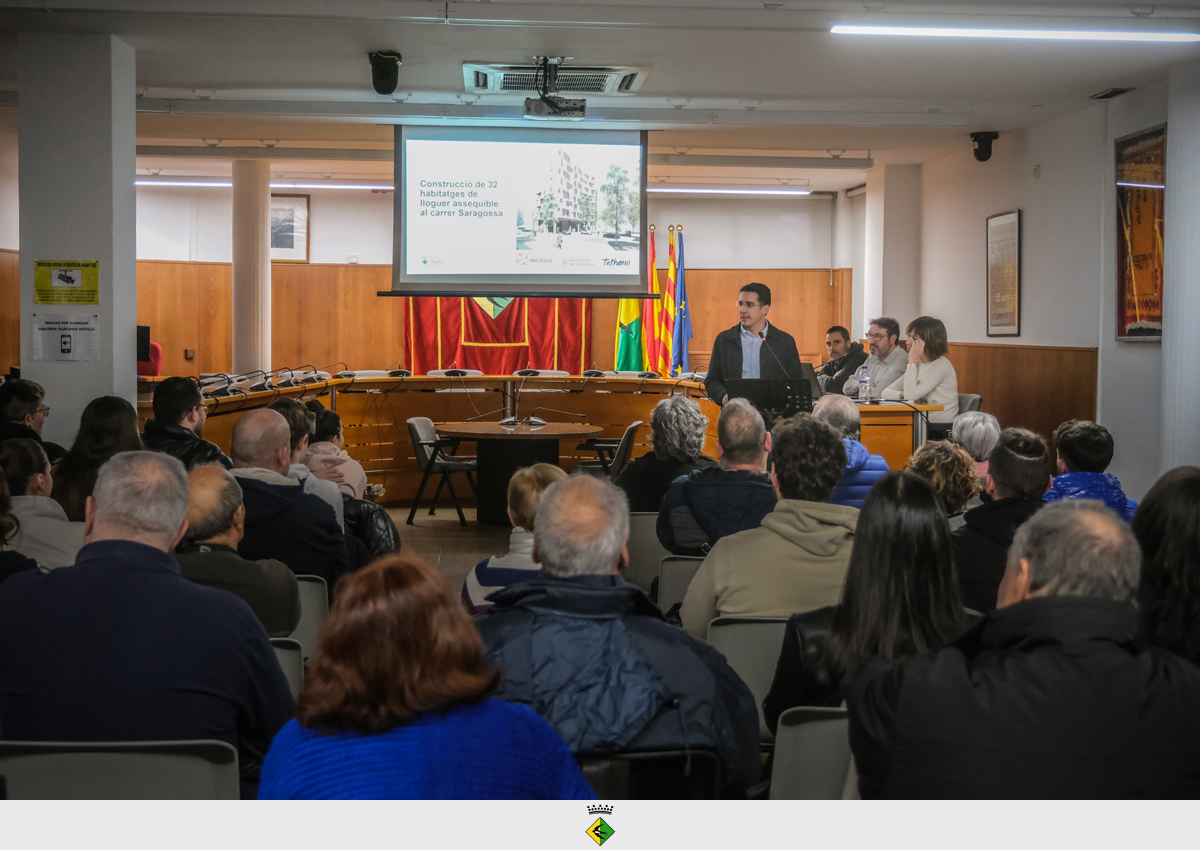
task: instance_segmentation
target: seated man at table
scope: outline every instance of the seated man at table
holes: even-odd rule
[[[719,417],[717,449],[720,467],[699,469],[674,480],[662,501],[656,528],[659,540],[668,551],[678,555],[705,555],[717,541],[728,535],[759,526],[763,518],[774,509],[776,498],[767,469],[767,460],[771,446],[771,434],[767,432],[761,415],[746,399],[736,398],[726,402]]]
[[[828,395],[821,398],[814,407],[813,417],[825,422],[841,435],[846,452],[847,462],[833,494],[827,499],[830,503],[860,508],[872,486],[890,470],[883,456],[871,454],[860,441],[861,420],[857,405],[844,395]]]
[[[825,343],[830,359],[816,371],[817,380],[823,392],[840,392],[846,382],[866,360],[868,356],[859,342],[851,343],[848,330],[841,326],[833,326],[826,331]]]
[[[907,351],[899,343],[900,328],[896,320],[889,317],[881,317],[871,321],[867,334],[870,356],[861,364],[866,366],[871,389],[872,398],[879,399],[883,391],[905,374],[908,361]],[[857,398],[859,394],[859,377],[857,369],[846,378],[842,388],[845,395],[852,398]]]

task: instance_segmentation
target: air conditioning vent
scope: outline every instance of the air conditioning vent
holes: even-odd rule
[[[631,95],[638,91],[648,73],[649,68],[576,66],[562,65],[557,72],[557,93],[566,96],[589,94],[598,95]],[[541,80],[538,68],[533,65],[487,65],[472,63],[463,63],[464,86],[468,93],[492,93],[537,94]]]

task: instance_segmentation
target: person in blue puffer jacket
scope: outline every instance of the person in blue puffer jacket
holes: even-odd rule
[[[1059,425],[1053,435],[1057,458],[1057,472],[1043,500],[1050,502],[1079,499],[1088,499],[1100,501],[1128,522],[1132,521],[1138,507],[1138,503],[1127,498],[1117,477],[1105,472],[1112,460],[1114,453],[1114,440],[1107,429],[1095,422],[1083,420],[1070,420]]]
[[[860,430],[860,416],[855,402],[847,397],[839,394],[824,395],[814,407],[813,416],[829,425],[842,436],[847,458],[847,465],[828,503],[859,508],[875,483],[890,471],[883,456],[871,454],[859,440]]]

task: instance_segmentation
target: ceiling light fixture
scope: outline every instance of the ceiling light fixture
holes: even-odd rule
[[[269,188],[276,189],[288,188],[297,189],[333,189],[387,191],[394,191],[394,186],[389,184],[342,184],[320,183],[292,183],[271,183]],[[198,187],[231,188],[233,184],[229,182],[205,181],[193,181],[135,180],[134,185],[139,186]]]
[[[751,189],[685,188],[681,187],[648,187],[646,191],[650,193],[718,194],[745,195],[786,196],[805,196],[811,194],[811,190]]]
[[[157,186],[180,187],[205,187],[232,188],[232,182],[190,181],[139,180],[134,180],[134,186]]]
[[[1165,185],[1161,184],[1157,184],[1134,182],[1117,181],[1116,185],[1123,187],[1158,189],[1160,190],[1165,189]]]
[[[1200,42],[1200,33],[1184,32],[1148,32],[1126,31],[1020,29],[945,27],[865,26],[861,25],[834,25],[830,31],[835,34],[868,35],[893,35],[906,36],[1059,40],[1189,43]]]

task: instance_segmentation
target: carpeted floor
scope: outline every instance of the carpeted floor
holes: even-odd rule
[[[418,511],[412,526],[406,525],[409,507],[389,507],[388,511],[399,530],[402,543],[401,553],[420,556],[444,574],[456,592],[460,590],[466,575],[478,562],[492,555],[501,555],[507,552],[510,529],[484,525],[475,522],[475,508],[464,508],[467,524],[461,527],[453,507],[439,508],[435,516],[429,516],[427,509]]]

